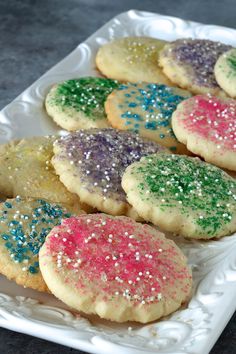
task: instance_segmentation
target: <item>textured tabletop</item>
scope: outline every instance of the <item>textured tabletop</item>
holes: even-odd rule
[[[204,23],[220,25],[236,28],[235,14],[236,10],[236,0],[217,1],[213,0],[206,1],[202,0],[148,0],[144,1],[126,0],[113,1],[105,0],[24,0],[20,1],[14,0],[0,0],[0,110],[46,71],[64,57],[82,41],[113,17],[121,12],[131,9],[139,9],[182,18]],[[25,335],[12,332],[5,329],[0,329],[0,353],[48,354],[55,353],[61,354],[68,353],[83,353],[76,350],[68,348]],[[211,352],[211,354],[236,354],[236,315],[234,315]]]

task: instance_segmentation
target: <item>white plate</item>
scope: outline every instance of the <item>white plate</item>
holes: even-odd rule
[[[196,354],[204,354],[209,352],[235,310],[236,282],[236,235],[216,241],[206,242],[186,241],[179,239],[178,243],[186,255],[193,270],[194,284],[193,296],[187,308],[182,309],[166,319],[153,324],[141,326],[129,324],[119,325],[93,318],[86,319],[71,313],[65,306],[50,295],[40,293],[20,287],[2,277],[0,279],[0,325],[9,329],[29,334],[92,353],[135,354],[141,353]],[[76,77],[90,75],[99,75],[96,70],[94,58],[99,46],[114,38],[130,35],[144,35],[169,40],[183,37],[204,38],[221,41],[236,46],[236,30],[216,26],[204,25],[175,18],[144,12],[140,12],[131,10],[114,18],[94,34],[86,41],[78,46],[72,53],[49,71],[0,112],[0,144],[14,138],[36,135],[42,135],[61,132],[58,128],[47,116],[43,107],[43,100],[51,85],[59,81]]]

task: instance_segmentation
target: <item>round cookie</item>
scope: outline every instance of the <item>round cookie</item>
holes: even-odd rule
[[[89,314],[96,314],[103,318],[117,322],[134,321],[145,323],[155,320],[172,312],[179,308],[182,303],[186,301],[190,293],[192,281],[191,273],[187,266],[185,257],[172,240],[166,239],[164,235],[150,226],[137,223],[126,217],[113,217],[103,214],[93,214],[64,220],[61,226],[55,227],[48,236],[44,245],[40,251],[40,268],[47,285],[54,295],[71,307]]]
[[[113,41],[102,46],[99,50],[96,57],[96,64],[98,68],[105,76],[122,81],[137,82],[137,81],[152,82],[170,84],[170,82],[164,74],[158,64],[158,58],[160,50],[163,48],[166,42],[164,41],[148,37],[126,37],[113,40]]]
[[[47,112],[59,126],[67,130],[72,131],[84,128],[104,128],[109,126],[104,109],[104,103],[106,98],[113,90],[119,86],[118,82],[110,79],[94,77],[81,77],[83,78],[69,80],[53,86],[46,97],[45,104]]]
[[[236,49],[232,49],[227,52],[221,55],[218,59],[215,65],[214,71],[216,80],[220,87],[230,96],[234,98],[236,98]]]
[[[180,39],[166,45],[160,53],[159,62],[164,72],[171,81],[181,87],[186,88],[196,94],[203,93],[210,93],[214,95],[222,95],[224,94],[215,79],[214,72],[214,67],[217,60],[221,54],[232,48],[231,46],[209,40],[199,39]]]
[[[53,165],[62,182],[72,193],[76,193],[80,199],[93,207],[112,215],[128,215],[137,218],[138,216],[131,206],[127,203],[125,194],[121,186],[121,177],[127,166],[134,162],[139,160],[143,156],[165,150],[166,149],[153,142],[147,141],[136,134],[131,132],[124,132],[110,128],[101,130],[97,129],[83,130],[72,133],[57,140],[54,145],[54,156],[52,160]]]
[[[179,104],[172,117],[172,124],[174,132],[178,140],[187,146],[187,148],[195,154],[202,156],[207,161],[224,168],[236,171],[236,101],[232,99],[223,99],[208,95],[199,95],[186,100]]]
[[[140,216],[167,231],[182,235],[188,238],[201,239],[207,239],[216,238],[231,234],[236,230],[236,181],[222,170],[214,166],[201,161],[200,159],[177,155],[168,155],[161,154],[157,155],[152,155],[142,158],[140,162],[135,163],[128,167],[125,172],[122,179],[122,186],[126,192],[128,202],[135,207]]]
[[[140,83],[136,84],[121,85],[119,89],[112,92],[108,97],[105,103],[105,108],[108,119],[113,127],[123,130],[130,130],[135,132],[146,138],[147,138],[163,145],[169,148],[174,152],[187,153],[185,146],[178,142],[173,132],[171,122],[171,117],[178,104],[183,100],[192,96],[189,92],[178,88],[170,87],[161,84]]]
[[[7,144],[0,145],[0,192],[4,195],[10,197],[16,197],[17,195],[21,195],[21,197],[44,198],[54,202],[63,203],[71,205],[75,204],[79,204],[79,198],[75,195],[69,192],[60,181],[50,161],[53,155],[53,142],[56,137],[32,137],[34,138],[25,139],[18,141],[13,141]]]
[[[69,206],[55,204],[41,199],[34,199],[28,198],[24,200],[19,197],[13,199],[9,199],[4,202],[0,203],[0,223],[1,227],[0,236],[0,273],[4,275],[11,280],[13,280],[20,285],[42,291],[48,291],[47,287],[40,272],[39,267],[38,253],[47,235],[53,227],[60,224],[62,219],[70,217],[72,214],[79,214],[78,210]]]

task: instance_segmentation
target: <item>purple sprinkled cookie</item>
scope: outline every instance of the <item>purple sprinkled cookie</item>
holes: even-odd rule
[[[231,46],[209,40],[197,39],[180,39],[166,45],[160,53],[160,64],[163,68],[164,72],[171,81],[183,88],[187,88],[194,93],[209,93],[217,95],[223,93],[215,79],[214,72],[214,67],[216,62],[220,55],[232,48]]]
[[[151,154],[168,151],[167,149],[154,142],[149,141],[132,132],[120,131],[111,128],[107,129],[98,129],[82,130],[72,133],[57,140],[54,145],[54,156],[52,162],[58,175],[68,190],[72,191],[80,197],[81,201],[85,201],[97,209],[113,215],[128,215],[137,218],[137,214],[133,212],[131,206],[127,203],[125,194],[121,186],[121,178],[126,168],[135,161],[139,161],[142,157]]]

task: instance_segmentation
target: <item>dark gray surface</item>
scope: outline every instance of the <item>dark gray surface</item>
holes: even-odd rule
[[[0,110],[47,70],[70,52],[75,46],[86,38],[110,19],[119,13],[131,9],[136,9],[150,11],[205,23],[211,23],[236,28],[236,0],[217,1],[213,0],[148,0],[144,1],[124,0],[40,0],[28,0],[24,1],[10,0],[0,0]],[[28,336],[9,331],[4,329],[0,329],[0,354],[22,354],[50,354],[83,353],[61,346]],[[232,319],[226,328],[211,352],[211,354],[236,354],[236,314]]]

